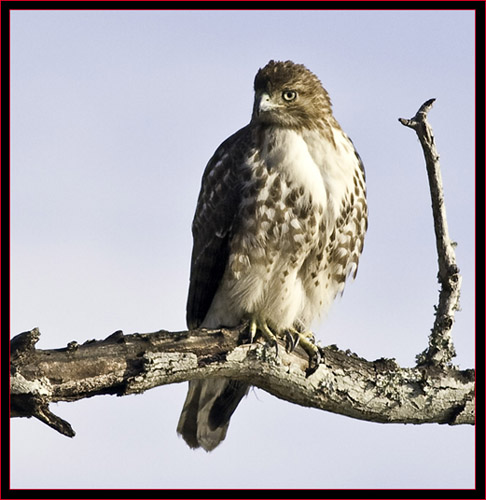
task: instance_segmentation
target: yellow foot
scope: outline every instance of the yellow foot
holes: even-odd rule
[[[255,316],[251,316],[249,327],[250,333],[250,344],[254,341],[257,331],[260,332],[267,343],[275,347],[277,353],[278,355],[278,345],[276,337],[274,333],[270,329],[266,321],[259,318]]]

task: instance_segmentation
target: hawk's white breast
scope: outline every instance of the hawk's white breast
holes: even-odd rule
[[[341,209],[341,204],[347,193],[353,191],[353,178],[356,172],[360,170],[359,161],[356,155],[354,147],[348,137],[341,129],[331,128],[332,140],[323,141],[322,134],[316,131],[305,131],[303,136],[313,160],[319,167],[321,177],[326,195],[328,214],[330,221],[334,220],[339,216]]]
[[[261,155],[263,159],[271,169],[275,169],[277,175],[282,175],[288,177],[288,179],[297,185],[302,187],[311,194],[314,203],[325,204],[327,199],[326,191],[318,162],[321,155],[313,156],[308,144],[301,133],[290,129],[282,129],[276,128],[267,132],[263,146],[263,154]]]

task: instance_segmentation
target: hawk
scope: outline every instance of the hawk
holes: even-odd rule
[[[349,137],[345,134],[332,114],[330,97],[317,77],[303,65],[272,60],[257,72],[254,82],[255,99],[250,123],[225,140],[218,148],[205,169],[192,228],[194,238],[187,308],[187,321],[189,329],[231,327],[248,320],[252,339],[257,332],[274,345],[276,337],[289,336],[300,343],[312,358],[318,351],[308,332],[311,322],[330,306],[337,294],[342,292],[348,275],[355,277],[367,227],[367,210],[364,166]],[[248,390],[248,385],[240,381],[222,378],[191,381],[177,430],[190,447],[212,450],[225,438],[231,415]]]

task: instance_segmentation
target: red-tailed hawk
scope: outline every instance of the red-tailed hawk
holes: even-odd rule
[[[255,99],[250,123],[223,142],[209,162],[205,170],[192,228],[194,240],[187,311],[187,321],[189,329],[231,327],[248,320],[252,337],[259,331],[268,342],[275,342],[275,336],[290,336],[299,340],[312,357],[318,351],[305,334],[313,320],[328,308],[337,294],[343,290],[346,278],[351,275],[355,276],[367,226],[367,212],[364,167],[352,143],[333,116],[329,96],[317,77],[304,66],[290,61],[276,62],[272,60],[256,74],[254,83]],[[190,380],[189,390],[177,429],[190,447],[213,450],[225,437],[231,415],[249,388],[245,383],[228,379]]]

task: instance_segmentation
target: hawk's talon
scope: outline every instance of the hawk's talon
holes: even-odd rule
[[[315,338],[312,332],[300,332],[293,328],[287,331],[286,334],[287,338],[292,337],[295,343],[292,349],[288,352],[292,352],[299,343],[304,350],[307,354],[309,358],[309,365],[306,371],[306,376],[310,375],[316,371],[321,360],[321,356],[319,347],[315,344]]]
[[[306,370],[306,377],[310,376],[312,374],[317,370],[322,359],[322,357],[319,351],[320,350],[316,351],[315,355],[309,355],[309,365],[307,369]]]
[[[278,350],[278,343],[276,339],[275,339],[269,343],[271,344],[271,345],[275,347],[275,353],[278,358],[279,353]]]
[[[289,353],[293,352],[299,343],[299,336],[293,334],[295,333],[287,330],[285,332],[286,345],[286,349]]]

